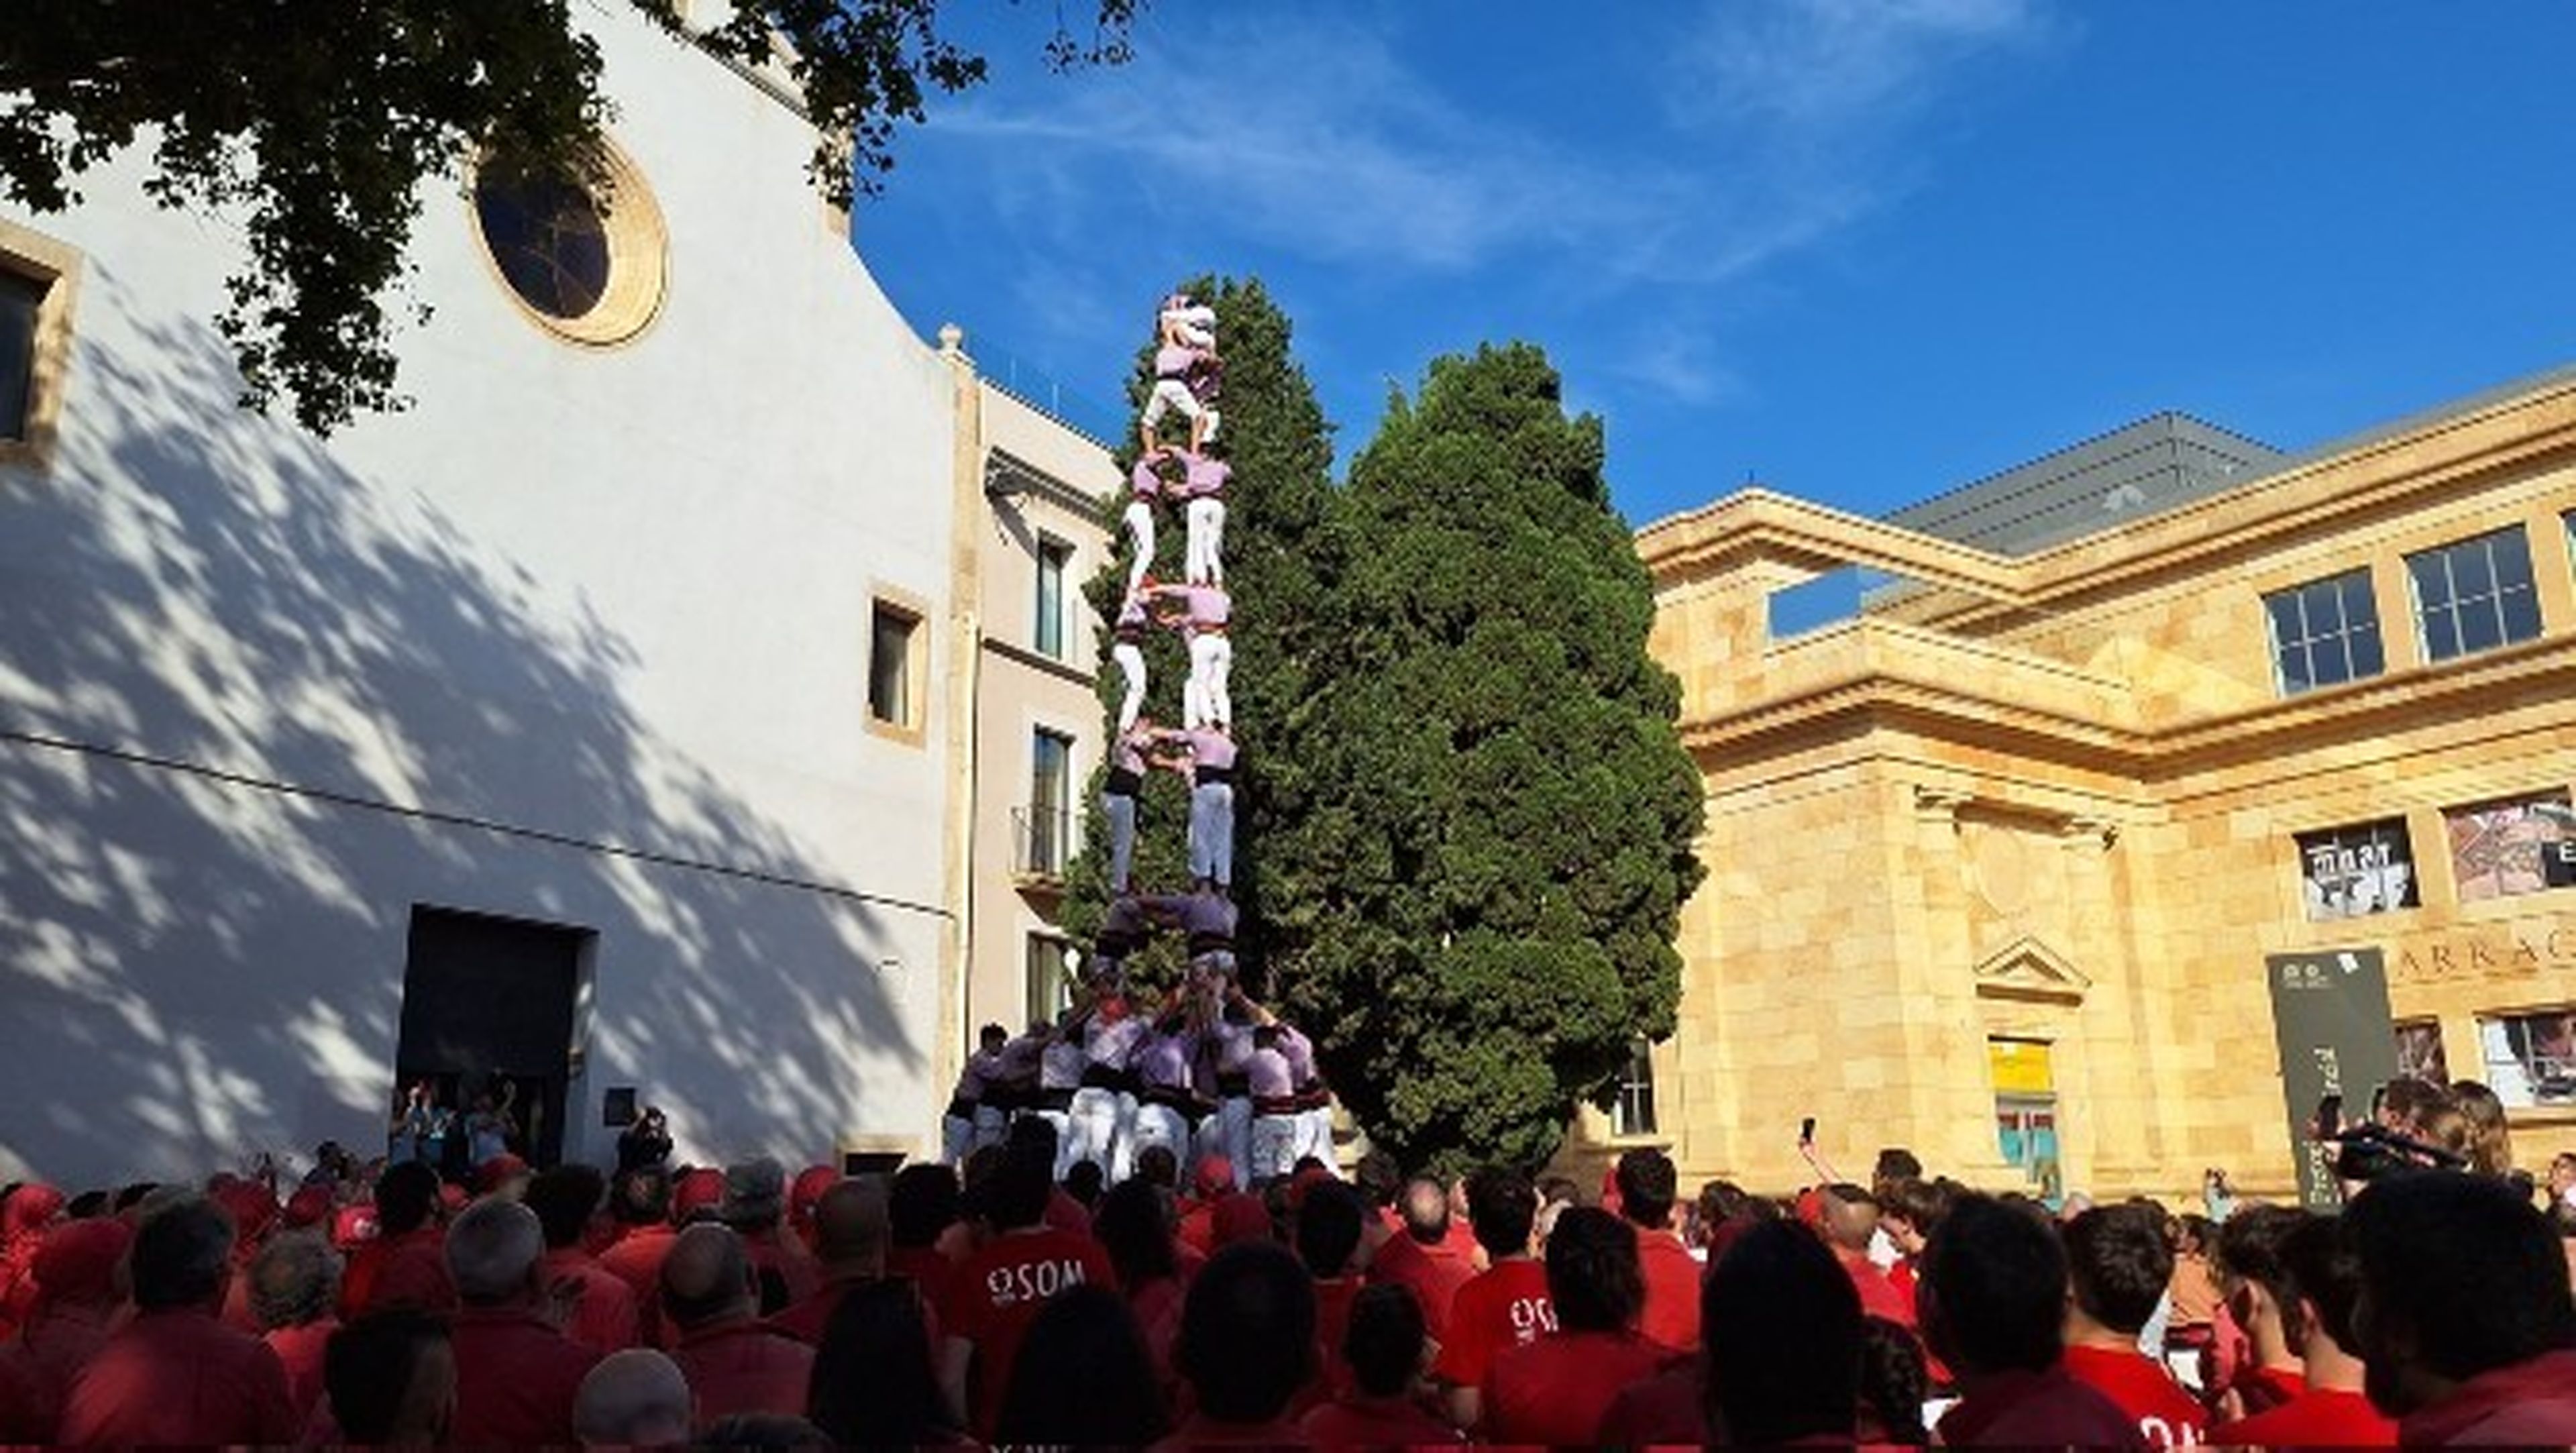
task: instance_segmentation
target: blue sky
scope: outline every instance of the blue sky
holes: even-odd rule
[[[2576,143],[2568,115],[2576,4],[2186,0],[1732,0],[1591,7],[1464,0],[1159,0],[1138,29],[1132,66],[1057,77],[1035,61],[1043,11],[1013,6],[982,32],[996,77],[904,137],[887,196],[861,206],[855,233],[871,268],[918,329],[959,321],[984,365],[1110,401],[1168,283],[1198,270],[1261,276],[1285,306],[1345,453],[1372,434],[1391,380],[1411,385],[1431,357],[1493,339],[1541,342],[1565,374],[1570,402],[1606,416],[1616,502],[1638,523],[1710,501],[1750,479],[1862,513],[1881,513],[2168,407],[2296,449],[2576,358]]]

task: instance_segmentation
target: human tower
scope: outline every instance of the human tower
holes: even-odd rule
[[[1058,1129],[1058,1175],[1090,1160],[1112,1181],[1128,1176],[1138,1155],[1157,1146],[1183,1157],[1222,1156],[1239,1186],[1284,1173],[1305,1156],[1331,1157],[1330,1098],[1308,1039],[1243,992],[1234,955],[1238,910],[1232,898],[1236,760],[1230,693],[1232,600],[1226,589],[1223,545],[1231,470],[1223,455],[1218,398],[1224,372],[1212,306],[1177,292],[1158,309],[1153,385],[1138,421],[1139,448],[1123,518],[1129,561],[1109,655],[1123,684],[1102,807],[1109,833],[1109,904],[1073,1009],[1016,1037],[987,1025],[959,1083],[945,1123],[951,1160],[1004,1138],[1013,1115],[1042,1116]],[[1188,781],[1187,855],[1192,883],[1185,893],[1140,893],[1131,877],[1144,783],[1152,770],[1172,770]],[[1123,964],[1160,927],[1184,934],[1189,966],[1181,986],[1158,1005],[1128,985]],[[1157,629],[1175,632],[1186,642],[1188,664],[1177,727],[1166,727],[1150,712],[1146,642]],[[1186,533],[1181,581],[1161,583],[1153,574],[1158,522],[1166,507],[1176,507]]]

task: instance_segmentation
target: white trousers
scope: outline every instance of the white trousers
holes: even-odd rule
[[[1250,1125],[1251,1157],[1254,1180],[1264,1181],[1286,1174],[1294,1168],[1300,1116],[1292,1115],[1257,1115]]]
[[[1167,1104],[1140,1103],[1136,1111],[1131,1139],[1132,1152],[1128,1158],[1131,1168],[1147,1149],[1157,1146],[1170,1150],[1186,1177],[1192,1150],[1189,1121],[1181,1111]]]
[[[1119,713],[1119,730],[1123,733],[1132,727],[1146,699],[1147,691],[1147,669],[1141,646],[1134,642],[1120,641],[1113,644],[1111,656],[1126,682]]]
[[[1122,1121],[1133,1118],[1133,1100],[1106,1088],[1087,1086],[1075,1091],[1069,1115],[1070,1124],[1064,1153],[1059,1156],[1059,1164],[1068,1172],[1073,1164],[1087,1159],[1098,1165],[1111,1184],[1126,1178],[1121,1163],[1125,1149]]]
[[[1209,1116],[1200,1127],[1198,1152],[1201,1156],[1212,1154],[1225,1156],[1231,1165],[1236,1189],[1241,1190],[1250,1183],[1252,1105],[1249,1098],[1239,1096],[1222,1099],[1216,1114]]]
[[[1189,643],[1190,675],[1184,691],[1184,726],[1193,727],[1215,724],[1231,727],[1230,676],[1232,654],[1229,636],[1222,633],[1201,632],[1192,636]]]
[[[1300,1113],[1298,1117],[1298,1130],[1294,1158],[1299,1159],[1311,1156],[1330,1166],[1334,1163],[1334,1154],[1331,1111],[1328,1106]]]
[[[974,1148],[975,1136],[975,1120],[946,1114],[943,1118],[943,1161],[951,1166],[962,1166]]]
[[[1167,413],[1176,411],[1195,424],[1203,408],[1180,377],[1164,377],[1156,382],[1143,413],[1142,422],[1148,431],[1158,426]]]
[[[1068,1112],[1049,1109],[1032,1109],[1021,1112],[1038,1117],[1055,1129],[1058,1142],[1058,1150],[1054,1170],[1054,1179],[1060,1183],[1071,1164],[1069,1153],[1073,1144],[1070,1116]]]
[[[1213,496],[1190,499],[1185,509],[1186,539],[1184,572],[1186,582],[1194,584],[1222,584],[1224,579],[1222,548],[1226,509],[1223,501]]]
[[[1152,568],[1156,543],[1154,512],[1149,501],[1136,497],[1127,507],[1124,517],[1132,548],[1127,590],[1132,594]]]

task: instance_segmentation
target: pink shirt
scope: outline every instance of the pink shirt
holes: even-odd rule
[[[1149,1035],[1135,1059],[1134,1065],[1143,1083],[1149,1087],[1185,1089],[1191,1084],[1190,1063],[1193,1040],[1188,1034],[1166,1035],[1157,1033]]]
[[[1176,346],[1159,347],[1154,358],[1158,378],[1176,378],[1186,374],[1193,360],[1193,352],[1187,348]]]
[[[1185,456],[1185,471],[1184,492],[1190,498],[1204,498],[1222,495],[1230,483],[1231,467],[1223,461],[1199,456]]]
[[[1164,482],[1151,459],[1140,458],[1131,471],[1131,490],[1137,498],[1151,500],[1164,492]]]
[[[1251,1094],[1256,1098],[1283,1098],[1293,1094],[1294,1088],[1287,1057],[1275,1048],[1255,1048],[1250,1055],[1247,1068]]]
[[[1221,631],[1230,624],[1230,597],[1222,588],[1210,585],[1161,586],[1166,592],[1180,599],[1185,606],[1185,616],[1179,624],[1191,630],[1206,631]]]
[[[1311,1084],[1316,1078],[1312,1044],[1302,1033],[1283,1023],[1279,1027],[1279,1051],[1286,1060],[1292,1084],[1301,1087]]]
[[[1230,736],[1207,727],[1199,727],[1173,734],[1176,739],[1186,744],[1194,766],[1229,771],[1236,765],[1238,748]]]

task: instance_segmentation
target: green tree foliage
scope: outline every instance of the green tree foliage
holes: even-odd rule
[[[601,181],[596,145],[609,109],[599,91],[600,53],[573,24],[568,0],[29,0],[0,23],[0,193],[43,213],[71,205],[80,174],[143,139],[151,146],[150,194],[164,207],[201,207],[240,217],[250,258],[230,279],[219,328],[234,346],[251,406],[287,400],[303,426],[323,434],[364,412],[400,407],[387,298],[409,275],[408,251],[425,181],[452,178],[477,154]],[[730,0],[684,21],[677,0],[627,0],[655,22],[729,60],[786,67],[820,136],[809,170],[836,205],[879,185],[898,123],[921,121],[928,90],[960,91],[984,79],[985,61],[941,33],[939,0]],[[1057,67],[1125,59],[1127,26],[1143,0],[1100,0],[1088,41],[1058,25],[1045,51]]]
[[[1215,307],[1225,378],[1219,404],[1223,424],[1211,449],[1232,467],[1224,563],[1233,606],[1231,695],[1238,748],[1235,897],[1243,913],[1239,954],[1257,985],[1264,966],[1289,955],[1311,921],[1317,891],[1279,844],[1291,842],[1312,790],[1295,743],[1333,666],[1320,658],[1327,592],[1340,567],[1330,470],[1332,435],[1307,377],[1291,353],[1291,324],[1258,281],[1201,277],[1179,287]],[[1142,805],[1135,876],[1140,890],[1186,891],[1186,786],[1169,773],[1155,773]],[[1085,938],[1096,929],[1106,890],[1105,839],[1094,774],[1084,854],[1071,868],[1066,923]],[[1188,656],[1179,637],[1159,631],[1147,644],[1150,716],[1177,727]],[[1180,580],[1184,533],[1178,511],[1166,506],[1159,519],[1155,577],[1168,582]],[[1085,589],[1106,633],[1124,592],[1123,551]],[[1153,383],[1150,316],[1128,390],[1131,407],[1140,412]],[[1110,733],[1124,680],[1104,656],[1099,688]],[[1178,965],[1177,946],[1166,942],[1138,965],[1149,980],[1165,979]],[[1135,462],[1141,445],[1131,436],[1117,454],[1122,473]],[[1115,531],[1123,498],[1108,513]]]
[[[1300,944],[1282,974],[1289,1010],[1317,1040],[1337,1091],[1375,1140],[1409,1163],[1454,1168],[1479,1159],[1533,1165],[1551,1155],[1578,1100],[1602,1095],[1638,1035],[1669,1035],[1679,992],[1678,909],[1702,875],[1692,847],[1703,823],[1700,778],[1674,732],[1679,687],[1645,650],[1653,610],[1649,578],[1607,493],[1601,422],[1563,413],[1558,376],[1537,347],[1519,344],[1435,361],[1415,402],[1396,396],[1341,499],[1346,567],[1326,598],[1329,676],[1306,680],[1311,714],[1294,740],[1306,793],[1293,829],[1268,848],[1276,875],[1297,885]]]

